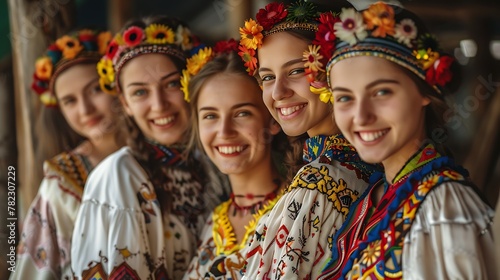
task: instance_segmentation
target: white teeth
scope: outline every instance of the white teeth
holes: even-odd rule
[[[221,146],[219,147],[218,148],[219,152],[223,154],[232,154],[236,152],[241,152],[244,148],[244,146]]]
[[[165,125],[173,121],[174,120],[174,116],[170,116],[170,117],[155,119],[153,121],[154,124],[159,125]]]
[[[304,107],[306,106],[304,105],[300,105],[291,107],[284,108],[280,108],[280,111],[282,115],[286,116],[290,115],[295,112]]]
[[[374,141],[382,136],[387,133],[387,130],[382,130],[384,131],[372,132],[359,132],[359,134],[362,140],[368,142]]]

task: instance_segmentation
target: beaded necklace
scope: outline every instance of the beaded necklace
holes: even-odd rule
[[[276,198],[279,187],[281,185],[280,180],[274,180],[276,187],[274,190],[267,194],[263,195],[255,195],[250,193],[246,194],[238,194],[230,193],[230,204],[233,208],[233,212],[232,215],[235,216],[239,212],[245,215],[249,213],[253,215],[259,211],[267,202]],[[258,198],[264,198],[250,205],[246,206],[241,206],[236,202],[235,198],[246,198],[252,200]]]

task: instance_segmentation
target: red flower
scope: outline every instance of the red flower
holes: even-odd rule
[[[48,50],[53,51],[61,51],[58,46],[54,43],[55,44],[51,44],[48,48]]]
[[[106,56],[110,59],[112,60],[116,54],[117,51],[119,46],[118,45],[117,41],[114,38],[109,44],[106,51]]]
[[[127,46],[132,47],[133,47],[141,43],[145,36],[144,32],[141,28],[134,26],[131,27],[124,31],[123,36],[124,41]]]
[[[221,53],[229,53],[233,51],[238,51],[238,49],[239,43],[235,40],[231,38],[232,39],[230,39],[226,41],[220,41],[216,43],[213,49],[213,50],[216,54]]]
[[[452,73],[450,69],[451,65],[453,62],[453,58],[449,56],[443,56],[434,62],[433,66],[428,69],[426,73],[426,81],[431,85],[436,85],[443,86],[447,83],[452,80]]]
[[[322,13],[320,16],[320,20],[319,18],[320,23],[318,27],[318,32],[316,32],[316,36],[314,40],[314,41],[318,42],[322,42],[326,41],[328,42],[332,42],[336,39],[334,25],[336,22],[340,22],[340,19],[338,17],[334,17],[332,13],[328,12],[329,13]]]
[[[47,81],[43,81],[39,79],[36,75],[37,74],[33,74],[33,81],[31,87],[38,95],[40,95],[46,91],[48,90],[48,85]]]
[[[320,54],[324,57],[322,62],[325,66],[327,61],[333,53],[335,42],[334,42],[336,38],[335,33],[334,24],[341,21],[338,17],[334,17],[332,13],[328,12],[329,13],[322,13],[319,20],[320,22],[313,44],[320,45]]]
[[[95,35],[93,34],[88,34],[84,33],[79,35],[79,40],[82,42],[96,42],[97,39]]]
[[[265,9],[260,9],[256,16],[257,22],[266,30],[270,29],[277,23],[284,19],[287,15],[287,11],[283,3],[278,3],[274,2],[266,5]]]

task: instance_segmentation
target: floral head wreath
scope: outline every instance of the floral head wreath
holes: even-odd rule
[[[182,71],[181,84],[181,90],[183,91],[186,102],[190,102],[189,85],[192,76],[198,74],[203,67],[211,60],[219,55],[224,53],[237,52],[238,48],[238,42],[231,38],[231,39],[224,41],[220,41],[215,44],[213,48],[207,47],[202,48],[198,50],[198,52],[191,57],[187,59],[186,68]]]
[[[83,29],[63,36],[50,45],[44,54],[35,61],[35,72],[33,75],[32,89],[38,94],[42,103],[47,107],[58,107],[57,100],[54,93],[54,84],[57,76],[71,66],[81,63],[96,63],[105,52],[108,43],[112,38],[111,32],[87,29]]]
[[[102,90],[110,94],[115,95],[119,89],[119,84],[116,80],[122,67],[131,59],[142,54],[154,53],[167,54],[178,58],[183,61],[186,59],[186,54],[193,50],[193,48],[199,44],[197,38],[193,36],[188,28],[179,22],[175,27],[164,24],[160,24],[154,23],[144,27],[135,25],[132,25],[122,32],[116,34],[107,47],[105,54],[97,64],[97,70],[100,77],[99,82]]]
[[[398,7],[397,16],[393,7],[383,2],[378,2],[371,5],[366,10],[359,12],[351,8],[342,10],[338,18],[320,23],[319,30],[330,30],[331,37],[335,42],[329,45],[324,44],[321,40],[315,40],[303,57],[309,58],[305,65],[314,76],[320,71],[326,71],[327,80],[330,87],[330,69],[336,63],[344,59],[359,56],[372,56],[384,58],[397,64],[409,70],[428,84],[435,90],[437,96],[441,96],[443,87],[452,80],[451,65],[455,59],[443,53],[439,48],[436,38],[423,28],[417,29],[418,18],[411,13]],[[334,102],[328,89],[317,89],[323,102]],[[330,58],[326,64],[320,61],[321,56]],[[316,38],[323,37],[318,30]],[[326,69],[322,66],[326,65]]]
[[[244,27],[240,27],[239,30],[241,37],[239,49],[239,55],[245,63],[249,75],[254,76],[257,65],[256,50],[261,47],[263,38],[269,35],[280,32],[290,30],[305,30],[315,32],[318,30],[318,19],[319,13],[316,5],[306,0],[298,0],[286,6],[282,3],[274,2],[267,5],[256,14],[256,20],[250,19],[245,22]]]

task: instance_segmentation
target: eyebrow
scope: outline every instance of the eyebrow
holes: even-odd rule
[[[83,91],[85,91],[92,86],[95,82],[99,80],[99,77],[95,77],[97,78],[91,80],[83,87]],[[71,97],[74,93],[75,92],[70,92],[68,93],[64,94],[62,98],[59,98],[57,99],[64,100]]]
[[[231,109],[235,109],[247,106],[250,106],[256,108],[258,107],[255,104],[251,103],[240,103],[232,106]],[[211,111],[215,111],[218,109],[215,107],[210,107],[206,106],[208,107],[202,107],[197,111],[202,111],[204,110]]]
[[[300,62],[304,63],[303,60],[303,58],[297,58],[299,59],[295,59],[285,62],[281,67],[281,68],[285,68],[298,63]],[[271,69],[263,67],[262,67],[258,69],[258,72],[271,71]]]
[[[368,89],[375,86],[379,84],[389,83],[392,84],[396,84],[400,85],[401,84],[399,81],[390,79],[378,79],[380,80],[376,80],[370,83],[366,86],[365,85],[365,89]],[[349,92],[352,90],[342,87],[335,87],[330,90],[332,91],[342,91]]]
[[[177,70],[175,71],[165,75],[158,80],[161,81],[162,81],[169,78],[170,77],[180,73]],[[136,86],[141,86],[147,84],[147,82],[134,82],[129,84],[125,87]]]

